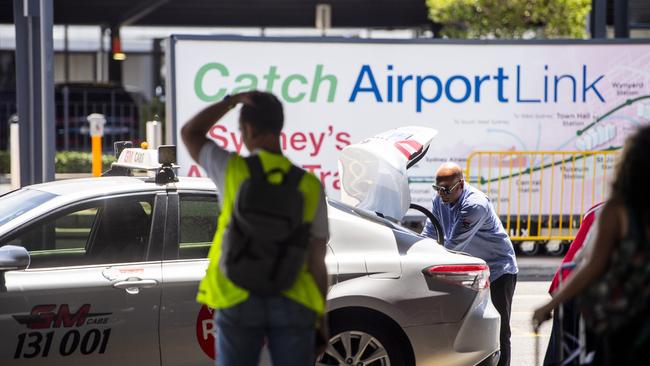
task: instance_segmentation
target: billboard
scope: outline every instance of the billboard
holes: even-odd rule
[[[468,157],[473,151],[588,151],[620,148],[629,131],[650,121],[650,46],[649,41],[627,42],[466,42],[327,39],[172,36],[169,41],[167,94],[169,130],[178,144],[181,126],[198,111],[228,94],[255,89],[271,91],[283,102],[285,110],[285,130],[281,138],[283,150],[293,161],[316,174],[331,197],[338,198],[340,194],[337,166],[338,154],[345,146],[389,129],[408,125],[431,127],[438,131],[427,156],[409,171],[413,201],[430,208],[431,190],[429,182],[440,162],[455,161],[464,167]],[[237,113],[231,112],[209,131],[209,137],[227,149],[245,153],[237,125]],[[198,176],[203,174],[180,144],[178,150],[181,175]],[[542,167],[546,161],[535,158],[534,163]],[[558,173],[555,177],[574,176]]]

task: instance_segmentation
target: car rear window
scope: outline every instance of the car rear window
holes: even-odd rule
[[[0,196],[0,225],[2,225],[30,210],[50,200],[57,196],[54,194],[32,189],[20,189]]]

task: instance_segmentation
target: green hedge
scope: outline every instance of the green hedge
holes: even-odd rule
[[[55,156],[55,173],[91,173],[92,167],[92,153],[71,151],[72,152],[57,152]],[[8,174],[10,171],[10,156],[8,151],[0,151],[0,174]],[[110,164],[116,160],[113,155],[103,155],[102,164],[102,171],[106,171],[110,168]]]
[[[57,152],[55,156],[55,173],[91,173],[92,169],[92,153],[71,151],[69,152]],[[110,164],[116,160],[113,155],[103,155],[102,160],[102,172],[107,170],[110,168]]]

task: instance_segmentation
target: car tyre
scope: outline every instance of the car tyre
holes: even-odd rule
[[[351,317],[345,316],[330,320],[330,338],[326,352],[316,362],[317,366],[345,365],[360,366],[406,366],[404,350],[401,345],[403,341],[379,322],[368,317]]]

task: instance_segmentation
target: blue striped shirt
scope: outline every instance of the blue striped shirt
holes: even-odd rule
[[[437,194],[433,199],[432,214],[437,218],[443,229],[445,237],[444,247],[448,249],[466,253],[485,260],[490,270],[490,282],[494,281],[504,274],[517,274],[518,270],[513,246],[488,197],[482,192],[465,182],[462,194],[455,202],[445,205]],[[434,238],[437,238],[434,226],[428,219],[421,234]]]

